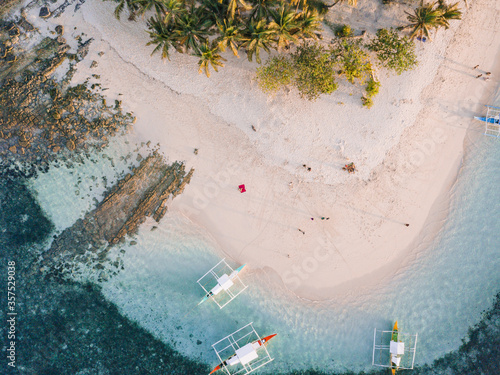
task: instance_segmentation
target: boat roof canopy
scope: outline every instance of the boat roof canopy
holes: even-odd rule
[[[391,341],[390,344],[390,353],[392,354],[401,355],[399,354],[404,354],[404,350],[405,346],[404,342],[399,342]]]
[[[258,355],[252,344],[253,343],[250,343],[236,350],[236,355],[239,359],[241,364],[244,365],[248,364],[248,363],[257,358],[258,358]]]
[[[223,274],[218,280],[217,278],[217,282],[222,288],[223,289],[227,291],[230,287],[234,285],[234,284],[231,280],[227,274]]]

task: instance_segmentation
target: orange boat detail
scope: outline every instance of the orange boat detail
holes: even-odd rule
[[[260,346],[258,347],[265,346],[266,346],[271,339],[277,335],[278,334],[273,334],[260,339],[255,341],[251,344],[257,344]],[[210,373],[210,375],[216,372],[221,369],[222,369],[222,367],[227,365],[229,360],[235,357],[237,355],[235,354],[234,354],[225,361],[214,368]]]

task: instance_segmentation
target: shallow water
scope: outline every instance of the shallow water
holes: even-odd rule
[[[500,192],[500,145],[496,139],[483,137],[477,140],[463,166],[457,183],[453,189],[450,213],[440,233],[428,248],[386,287],[347,304],[327,302],[313,304],[298,300],[276,286],[273,275],[266,270],[245,269],[241,277],[250,286],[244,293],[222,310],[209,301],[196,308],[203,293],[195,281],[218,261],[220,252],[216,244],[205,231],[183,218],[170,213],[158,224],[151,220],[145,223],[134,240],[138,244],[121,246],[114,251],[124,262],[125,270],[102,284],[104,295],[118,306],[124,314],[167,343],[172,344],[181,354],[213,364],[217,362],[211,344],[251,321],[261,336],[277,332],[278,336],[269,346],[270,353],[277,359],[265,368],[270,373],[295,369],[318,368],[324,370],[340,371],[348,369],[358,371],[370,369],[374,328],[389,329],[396,318],[402,331],[419,334],[416,364],[428,363],[450,351],[458,348],[469,327],[478,322],[482,311],[490,306],[494,296],[500,288],[499,223],[495,215],[499,212]],[[73,187],[79,176],[108,176],[110,182],[118,176],[108,161],[101,157],[96,164],[75,169],[54,168],[46,175],[39,177],[32,185],[42,206],[59,229],[69,225],[89,207],[92,198],[101,195],[104,188],[90,182]],[[118,160],[123,151],[117,144],[105,152]],[[126,251],[120,256],[119,249]]]
[[[78,218],[82,218],[86,212],[96,207],[97,203],[102,200],[104,192],[127,173],[130,172],[131,167],[138,164],[137,154],[147,155],[146,146],[138,146],[128,142],[127,137],[120,136],[113,139],[105,150],[98,154],[94,152],[83,159],[84,163],[72,163],[72,166],[68,166],[64,163],[52,163],[48,173],[41,173],[34,179],[29,180],[29,187],[39,203],[43,207],[49,218],[54,224],[57,230],[61,230],[72,225]]]

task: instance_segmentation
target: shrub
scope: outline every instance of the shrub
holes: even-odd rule
[[[379,91],[380,86],[380,82],[377,81],[372,78],[368,81],[368,82],[366,86],[366,94],[368,98],[371,98],[377,95]]]
[[[340,70],[339,74],[343,74],[350,83],[354,84],[355,80],[358,79],[362,84],[367,76],[371,71],[371,66],[368,54],[361,48],[361,44],[359,40],[342,40],[338,42],[336,46],[331,49],[331,54],[340,66]]]
[[[301,96],[311,100],[315,100],[322,94],[330,94],[338,88],[335,82],[334,62],[331,58],[330,53],[318,44],[305,44],[298,47],[296,52],[292,56],[295,72],[295,85],[298,89]]]
[[[294,69],[293,64],[286,56],[278,56],[270,59],[262,66],[257,69],[256,79],[260,89],[267,93],[275,93],[282,87],[288,85],[292,82],[294,75]]]
[[[335,35],[340,38],[345,37],[349,37],[353,35],[353,31],[351,27],[348,25],[344,25],[339,27],[335,30]]]
[[[382,66],[386,67],[395,71],[399,75],[405,71],[413,69],[418,64],[415,52],[415,43],[405,36],[399,36],[396,30],[392,29],[382,29],[377,32],[376,38],[366,45],[368,49],[376,53],[378,59]]]
[[[371,108],[373,104],[373,100],[369,97],[362,96],[361,99],[364,107],[365,105],[367,108]]]

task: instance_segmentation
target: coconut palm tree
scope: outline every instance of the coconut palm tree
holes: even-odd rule
[[[200,46],[207,41],[207,38],[210,33],[209,30],[213,24],[207,16],[202,7],[196,8],[193,4],[187,12],[180,14],[177,20],[175,32],[179,47],[185,52],[189,51],[191,49],[196,52],[198,52]]]
[[[164,0],[133,0],[133,2],[137,7],[138,8],[137,13],[138,14],[143,16],[147,11],[149,11],[153,9],[155,10],[157,14],[164,14],[165,12],[165,4]]]
[[[269,17],[269,13],[270,11],[276,3],[276,0],[253,0],[252,3],[252,9],[249,16],[250,19],[258,20]]]
[[[203,0],[201,5],[205,11],[206,17],[211,19],[214,24],[219,22],[227,17],[228,7],[228,0],[219,1],[209,0]]]
[[[424,36],[428,37],[430,40],[430,30],[439,28],[442,24],[442,10],[435,8],[436,3],[431,3],[424,5],[422,0],[421,1],[420,7],[414,10],[414,14],[411,14],[405,11],[408,16],[407,18],[410,24],[404,28],[412,28],[411,39],[415,38],[417,36],[421,38]]]
[[[296,42],[298,39],[298,34],[300,31],[300,22],[297,21],[298,16],[296,12],[288,7],[286,7],[282,4],[278,9],[269,11],[271,21],[268,26],[269,30],[273,30],[278,51],[285,47],[289,46],[290,42]]]
[[[234,55],[239,58],[238,51],[239,47],[246,39],[242,34],[242,30],[240,26],[236,24],[234,20],[229,20],[225,19],[220,22],[218,20],[217,25],[220,35],[216,40],[218,44],[218,48],[223,52],[224,52],[228,46],[232,51]]]
[[[195,55],[201,58],[198,63],[199,67],[199,72],[200,74],[204,71],[207,77],[210,77],[210,72],[209,70],[210,64],[214,70],[218,73],[218,66],[222,67],[225,65],[221,62],[226,60],[218,53],[219,49],[216,43],[212,43],[212,45],[210,45],[206,42],[201,45]]]
[[[127,18],[131,21],[135,19],[138,8],[137,4],[135,4],[133,0],[119,0],[114,12],[115,17],[119,20],[121,14],[125,7],[128,9],[129,13],[129,18]]]
[[[170,47],[176,48],[177,41],[174,28],[172,24],[164,22],[164,18],[159,15],[154,16],[149,19],[147,23],[148,31],[151,40],[146,45],[156,45],[156,46],[151,54],[152,55],[157,52],[161,51],[161,55],[162,59],[170,59],[169,52]]]
[[[183,0],[163,0],[164,4],[165,4],[164,9],[164,21],[167,23],[171,22],[174,23],[177,21],[180,15],[186,12],[186,8]]]
[[[238,8],[238,3],[246,10],[250,10],[252,7],[249,5],[243,0],[229,0],[227,13],[228,13],[230,21],[231,20],[233,20],[235,16],[236,11]],[[220,3],[224,0],[219,0]]]
[[[257,63],[261,64],[260,54],[260,50],[263,49],[267,52],[271,51],[269,47],[270,47],[273,42],[274,38],[274,32],[267,27],[266,19],[262,19],[258,21],[251,19],[244,31],[244,35],[248,39],[244,41],[243,45],[246,49],[247,56],[249,61],[252,61],[254,53],[256,58]]]
[[[319,15],[318,11],[314,9],[310,9],[306,8],[301,12],[298,15],[297,21],[299,22],[300,32],[302,38],[310,38],[317,39],[318,37],[316,34],[322,31],[321,21],[323,17]]]
[[[441,15],[440,21],[441,25],[445,27],[445,29],[449,29],[449,20],[461,20],[462,13],[458,8],[459,3],[458,2],[450,5],[447,5],[443,0],[439,0],[437,9],[441,10],[442,14]]]

